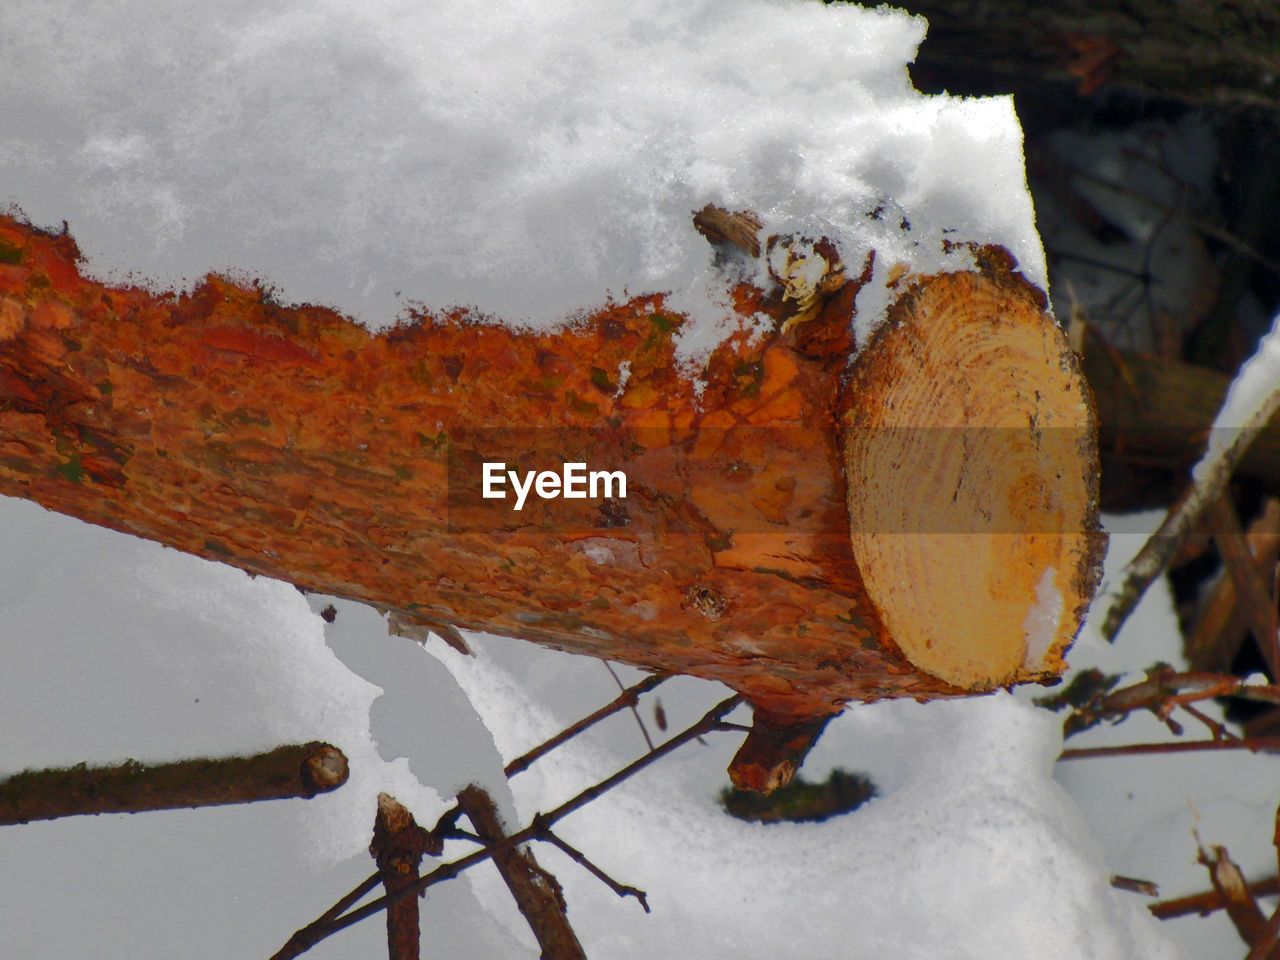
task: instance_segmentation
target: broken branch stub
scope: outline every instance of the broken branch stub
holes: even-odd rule
[[[350,769],[345,754],[332,744],[316,741],[304,744],[291,744],[250,756],[190,759],[145,765],[132,759],[117,765],[91,767],[84,763],[73,767],[23,771],[0,781],[0,826],[73,816],[126,813],[246,803],[289,798],[308,798],[337,789],[347,781]]]
[[[871,253],[859,273],[826,238],[770,238],[728,213],[706,231],[716,243],[755,243],[779,284],[770,291],[739,283],[729,294],[742,324],[691,377],[676,361],[675,344],[685,320],[658,293],[606,305],[582,322],[551,334],[480,323],[464,313],[422,316],[378,335],[322,307],[279,307],[260,291],[213,277],[181,297],[101,284],[80,275],[74,242],[0,217],[0,492],[310,589],[368,602],[437,633],[473,628],[649,668],[719,680],[748,697],[766,724],[736,774],[750,786],[784,783],[812,723],[855,700],[952,697],[1055,675],[1097,576],[1094,428],[1085,387],[1042,297],[998,250],[978,250],[972,273],[898,278],[899,299],[884,330],[849,363],[855,295],[870,279]],[[776,318],[774,333],[760,338],[745,320],[763,312]]]

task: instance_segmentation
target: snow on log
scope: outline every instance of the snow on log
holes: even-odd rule
[[[953,697],[1057,676],[1098,576],[1096,431],[1086,386],[1042,295],[998,248],[977,249],[971,273],[897,277],[887,323],[851,364],[854,299],[873,271],[845,274],[830,241],[772,237],[764,247],[776,289],[739,284],[731,293],[739,316],[771,315],[773,332],[760,337],[746,322],[693,374],[676,363],[675,342],[683,321],[657,293],[609,303],[557,333],[520,331],[460,314],[429,316],[377,335],[323,307],[280,307],[262,291],[211,276],[187,295],[161,295],[84,278],[73,241],[0,218],[0,493],[308,588],[372,603],[441,633],[455,626],[522,638],[575,652],[722,681],[757,707],[757,731],[735,773],[740,785],[769,787],[785,781],[825,717],[850,700]]]

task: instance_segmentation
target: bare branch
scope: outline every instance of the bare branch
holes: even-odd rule
[[[539,839],[552,843],[573,860],[610,888],[620,897],[632,896],[636,898],[646,913],[651,912],[647,902],[647,894],[635,887],[620,884],[603,871],[578,850],[548,829]]]
[[[1104,617],[1100,632],[1109,641],[1114,641],[1121,627],[1135,608],[1148,587],[1165,568],[1178,546],[1211,504],[1222,495],[1230,478],[1254,439],[1280,407],[1280,390],[1275,390],[1250,413],[1238,429],[1233,429],[1229,442],[1216,446],[1211,435],[1208,452],[1196,467],[1192,484],[1173,506],[1160,526],[1126,567],[1125,576]],[[1244,370],[1267,349],[1269,339],[1265,337],[1255,357],[1246,362]]]
[[[630,709],[639,728],[648,749],[652,750],[654,746],[646,727],[634,702],[630,705]],[[604,665],[621,692],[626,694],[626,689],[613,667],[608,661],[601,661]]]
[[[155,810],[245,803],[282,798],[306,798],[335,789],[347,781],[348,769],[346,757],[337,747],[314,741],[307,744],[282,746],[250,757],[198,758],[162,764],[145,765],[132,760],[110,767],[77,767],[21,772],[0,783],[0,824],[17,824],[69,816],[111,813],[133,813]]]
[[[318,920],[296,932],[270,960],[291,960],[332,934],[377,913],[403,897],[420,892],[430,886],[456,876],[464,870],[497,854],[542,835],[554,823],[583,806],[684,744],[714,729],[722,718],[742,703],[741,695],[734,695],[718,703],[697,722],[598,784],[584,790],[549,813],[536,816],[531,824],[504,839],[456,860],[444,864],[393,894],[388,894],[336,918]]]
[[[1234,507],[1224,494],[1212,502],[1207,509],[1214,531],[1214,539],[1246,615],[1258,646],[1273,680],[1280,680],[1280,626],[1268,586],[1255,567],[1253,557],[1249,550]]]
[[[1117,722],[1134,710],[1147,709],[1180,734],[1180,728],[1169,719],[1174,710],[1182,707],[1210,728],[1216,739],[1232,737],[1221,724],[1190,708],[1190,704],[1203,700],[1231,696],[1272,704],[1280,702],[1280,685],[1247,682],[1232,674],[1180,672],[1166,664],[1158,663],[1147,669],[1147,679],[1114,690],[1110,686],[1118,677],[1104,677],[1095,670],[1092,677],[1086,672],[1069,686],[1065,694],[1037,700],[1042,705],[1058,709],[1065,703],[1075,704],[1075,710],[1064,720],[1064,736],[1072,736],[1105,721]],[[1080,696],[1070,696],[1078,685]]]
[[[1262,930],[1258,940],[1246,956],[1245,960],[1271,960],[1277,941],[1280,937],[1280,907],[1278,907]]]
[[[638,700],[639,696],[655,688],[670,677],[666,674],[655,674],[627,688],[614,700],[568,727],[547,741],[508,763],[504,769],[505,775],[509,778],[525,770],[538,759],[594,724],[620,710],[634,707]]]
[[[1181,709],[1202,723],[1210,732],[1215,740],[1223,740],[1240,742],[1242,738],[1228,730],[1225,725],[1213,719],[1188,703],[1181,703]]]
[[[1202,489],[1194,485],[1186,490],[1170,509],[1164,520],[1126,567],[1124,578],[1105,615],[1100,632],[1107,641],[1114,642],[1120,629],[1141,600],[1150,584],[1164,571],[1182,542],[1198,520],[1206,504],[1220,493],[1220,488]]]
[[[1280,736],[1269,736],[1227,740],[1181,741],[1159,742],[1088,748],[1076,748],[1063,750],[1058,757],[1058,761],[1145,754],[1181,753],[1203,751],[1247,749],[1253,753],[1264,750],[1273,751],[1280,750]]]
[[[796,771],[834,714],[801,718],[798,723],[794,717],[772,715],[756,706],[752,726],[729,768],[730,778],[736,788],[767,794],[790,783]]]
[[[1246,612],[1238,601],[1236,585],[1232,577],[1224,575],[1211,585],[1185,638],[1184,647],[1189,666],[1199,670],[1227,670],[1243,642],[1248,626]],[[1269,497],[1258,515],[1252,519],[1245,535],[1251,557],[1251,563],[1260,578],[1271,580],[1280,552],[1280,499]]]
[[[379,793],[370,852],[378,866],[386,892],[393,893],[417,879],[420,863],[425,854],[440,855],[443,845],[441,839],[417,824],[410,811],[388,794]],[[387,912],[388,960],[418,960],[420,953],[420,920],[417,899],[406,898],[391,905]]]
[[[568,727],[546,741],[507,764],[503,773],[509,778],[525,770],[540,758],[599,721],[637,702],[639,696],[655,688],[669,677],[664,674],[655,674],[627,688],[619,697]],[[374,873],[341,898],[303,930],[318,929],[335,921],[381,882],[381,873]],[[455,804],[439,818],[431,833],[442,838],[457,837],[481,843],[480,838],[456,827],[455,821],[460,814],[460,808]],[[293,936],[297,937],[304,931],[300,930]]]
[[[512,846],[500,851],[493,850],[492,859],[534,935],[546,960],[586,960],[585,953],[567,919],[567,908],[562,889],[556,878],[537,863],[531,851],[524,847]],[[478,835],[487,843],[495,844],[504,839],[506,834],[493,800],[483,788],[473,784],[463,789],[458,795],[459,806],[472,822]],[[387,909],[396,910],[398,902]]]
[[[1216,890],[1209,890],[1200,893],[1150,904],[1148,908],[1154,917],[1163,920],[1196,914],[1203,916],[1224,908],[1225,903],[1220,893]],[[1248,891],[1256,898],[1273,896],[1280,893],[1280,876],[1265,879],[1247,884]]]
[[[357,903],[367,894],[377,887],[382,880],[382,873],[377,871],[340,899],[314,922],[318,924],[330,922],[341,916],[349,909]]]
[[[1208,869],[1212,885],[1221,898],[1225,909],[1242,940],[1250,946],[1255,946],[1264,937],[1267,922],[1245,882],[1239,867],[1230,858],[1224,846],[1213,846],[1210,853],[1201,848],[1197,860]]]

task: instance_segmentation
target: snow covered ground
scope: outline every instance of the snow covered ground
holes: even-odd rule
[[[241,807],[69,819],[0,830],[0,856],[10,877],[0,909],[8,952],[23,957],[265,956],[372,870],[366,849],[376,792],[390,791],[430,825],[461,782],[501,783],[500,765],[617,694],[604,665],[507,639],[475,637],[476,658],[386,635],[385,622],[368,608],[341,602],[332,626],[312,610],[330,601],[266,580],[6,499],[0,502],[0,644],[6,669],[0,676],[0,768],[248,752],[288,741],[329,739],[350,754],[353,779],[330,796]],[[1192,772],[1185,798],[1156,788],[1176,771],[1194,771],[1200,759],[1159,759],[1136,781],[1133,760],[1096,777],[1112,760],[1053,766],[1060,744],[1057,717],[1008,694],[954,703],[887,703],[850,709],[830,726],[803,772],[814,780],[836,765],[870,774],[879,796],[853,813],[817,824],[757,825],[729,818],[715,802],[738,737],[723,733],[689,746],[563,821],[563,836],[619,880],[648,891],[652,914],[616,896],[553,849],[536,852],[564,883],[572,921],[592,957],[819,957],[1179,957],[1136,896],[1111,890],[1108,873],[1172,868],[1188,889],[1203,886],[1200,868],[1177,872],[1192,856],[1190,799],[1210,817],[1216,810]],[[538,953],[495,872],[486,866],[431,891],[422,914],[435,950],[465,957],[533,957]],[[624,712],[512,780],[514,808],[521,823],[624,765],[645,748],[632,716]],[[674,731],[726,695],[718,685],[681,678],[657,691]],[[315,957],[377,956],[386,948],[376,919],[338,934],[312,951]],[[1126,789],[1164,798],[1153,823],[1137,813]],[[1269,817],[1260,783],[1257,816]]]
[[[9,0],[0,13],[0,196],[40,224],[68,223],[95,274],[183,285],[214,269],[264,276],[284,301],[325,302],[378,327],[409,305],[463,303],[511,320],[548,325],[612,295],[667,289],[699,319],[687,354],[703,351],[721,325],[709,248],[688,223],[705,203],[757,209],[771,228],[814,221],[856,253],[872,246],[924,269],[963,264],[942,252],[943,236],[1009,245],[1035,281],[1045,275],[1011,101],[920,96],[905,74],[925,24],[902,13],[789,0],[416,3],[91,2],[73,7]],[[512,817],[524,820],[628,762],[644,747],[633,718],[622,713],[503,787],[501,763],[616,695],[603,665],[510,640],[474,636],[476,659],[390,637],[373,611],[340,601],[333,625],[316,615],[327,599],[0,498],[0,775],[28,767],[250,752],[288,741],[330,739],[352,758],[352,781],[330,796],[241,807],[63,820],[1,830],[3,953],[17,957],[264,957],[372,870],[366,849],[376,792],[392,792],[429,826],[464,782],[489,783]],[[1109,888],[1111,872],[1162,880],[1168,894],[1204,888],[1190,828],[1262,870],[1276,788],[1257,758],[1195,757],[1057,764],[1058,720],[1016,693],[943,704],[888,703],[852,708],[830,726],[803,772],[815,780],[836,765],[870,774],[879,795],[854,813],[819,824],[749,825],[725,816],[714,801],[737,738],[723,733],[689,746],[563,822],[563,836],[621,881],[647,890],[653,914],[622,900],[552,849],[537,853],[564,883],[572,921],[592,957],[1154,958],[1235,953],[1235,936],[1220,918],[1157,926],[1138,897]],[[439,956],[535,957],[531,938],[488,865],[431,891],[422,924]],[[1168,598],[1155,597],[1112,649],[1085,635],[1074,659],[1136,669],[1174,654]],[[716,685],[678,678],[659,694],[674,730],[726,695]],[[385,955],[383,927],[374,919],[317,946],[315,958]],[[1138,717],[1094,740],[1153,738]]]

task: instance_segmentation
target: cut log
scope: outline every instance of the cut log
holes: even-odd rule
[[[1098,490],[1096,439],[1089,395],[1059,327],[1045,319],[1042,306],[1006,273],[948,274],[913,283],[892,308],[890,321],[867,348],[850,381],[844,445],[851,538],[864,585],[888,633],[917,668],[967,690],[985,690],[1002,683],[1056,675],[1096,586],[1101,538],[1095,519]]]
[[[321,307],[280,307],[261,291],[212,277],[181,297],[101,284],[80,275],[73,241],[0,219],[0,492],[313,590],[373,603],[419,625],[483,630],[655,669],[718,680],[747,695],[774,732],[757,740],[746,780],[776,785],[796,759],[762,757],[761,743],[787,743],[850,700],[951,697],[1056,676],[1098,575],[1095,427],[1085,385],[1042,296],[998,249],[979,250],[973,273],[899,278],[900,297],[884,329],[850,364],[853,300],[871,272],[849,279],[822,237],[790,249],[769,237],[770,265],[821,262],[829,272],[804,291],[788,273],[780,290],[734,289],[739,314],[775,313],[773,335],[733,334],[693,377],[675,363],[675,340],[684,322],[657,293],[603,306],[582,322],[553,333],[518,331],[463,315],[427,316],[378,335]],[[575,480],[565,464],[580,463],[584,499],[528,497],[518,511],[509,470],[556,472],[559,488]]]

